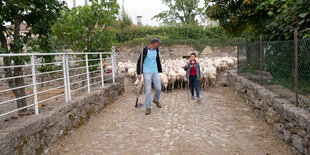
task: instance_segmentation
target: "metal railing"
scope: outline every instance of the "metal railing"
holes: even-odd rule
[[[104,86],[106,80],[112,80],[115,84],[115,50],[113,47],[111,52],[64,53],[31,53],[9,54],[0,54],[0,58],[10,60],[16,60],[16,58],[21,57],[24,59],[30,59],[30,63],[29,61],[21,65],[16,65],[13,61],[8,65],[4,65],[0,66],[0,74],[2,69],[6,74],[0,75],[0,117],[8,115],[27,108],[34,108],[34,113],[38,116],[41,104],[49,102],[54,99],[59,100],[59,98],[64,98],[65,102],[72,100],[72,94],[81,91],[86,91],[90,93],[93,87],[97,85]],[[54,62],[50,62],[44,63],[42,56],[54,56]],[[39,71],[39,67],[44,67],[48,65],[58,69],[49,70],[45,72]],[[24,84],[22,85],[8,85],[9,82],[14,83],[16,79],[22,80]],[[16,103],[22,99],[27,103],[21,107],[16,106]],[[22,73],[16,74],[14,68],[22,68]],[[17,91],[24,90],[23,95],[16,95]],[[8,77],[7,71],[10,71],[12,76]],[[40,85],[50,85],[47,87],[42,86],[40,91]],[[104,60],[107,67],[102,66]],[[50,92],[52,96],[45,96]],[[48,80],[39,80],[41,79],[48,78]],[[15,104],[13,105],[8,104]]]

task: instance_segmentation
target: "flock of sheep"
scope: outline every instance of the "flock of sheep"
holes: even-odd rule
[[[221,74],[227,70],[235,67],[237,60],[238,59],[234,57],[230,57],[226,56],[227,57],[201,58],[196,58],[197,62],[199,62],[200,66],[201,74],[201,78],[199,82],[200,89],[206,89],[206,88],[214,85],[216,80],[216,75]],[[186,72],[184,69],[184,67],[188,61],[187,59],[176,59],[174,60],[168,59],[166,60],[162,60],[162,66],[163,72],[159,73],[161,81],[162,89],[166,92],[168,89],[174,91],[175,87],[183,89],[183,88],[187,87],[187,79],[185,76]],[[136,69],[136,62],[126,61],[128,62],[118,62],[117,70],[118,74],[127,73],[129,77],[133,83],[136,88],[140,88],[144,86],[144,82],[143,78],[141,81],[137,78]]]

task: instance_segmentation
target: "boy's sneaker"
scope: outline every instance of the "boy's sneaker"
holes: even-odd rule
[[[151,113],[151,109],[149,107],[147,110],[146,108],[146,112],[145,115],[150,115]]]
[[[196,97],[196,99],[199,103],[200,100],[200,97]]]
[[[194,100],[194,96],[191,96],[190,100],[193,101]]]

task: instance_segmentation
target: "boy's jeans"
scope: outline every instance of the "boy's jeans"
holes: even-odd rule
[[[152,80],[154,85],[155,91],[154,100],[155,102],[159,102],[161,87],[161,83],[159,74],[158,72],[156,73],[143,73],[144,82],[145,92],[145,99],[146,109],[151,108],[151,94],[152,86],[151,88]]]
[[[191,95],[194,96],[194,84],[196,89],[196,94],[199,99],[199,88],[198,83],[197,76],[189,76],[190,83]]]

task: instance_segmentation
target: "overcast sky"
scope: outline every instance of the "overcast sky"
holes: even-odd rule
[[[137,22],[136,17],[138,16],[142,16],[142,23],[145,25],[151,25],[156,26],[154,25],[159,25],[157,21],[154,19],[155,20],[151,20],[152,17],[157,14],[163,11],[168,10],[168,8],[166,5],[162,4],[162,0],[124,0],[125,5],[125,9],[128,13],[131,18],[132,18],[134,23],[136,24]],[[70,8],[72,8],[73,4],[73,0],[65,0]],[[77,5],[84,5],[85,1],[86,0],[76,0]],[[123,0],[117,0],[121,8],[122,2]],[[198,6],[202,7],[204,1],[202,0],[200,0],[200,5]]]

